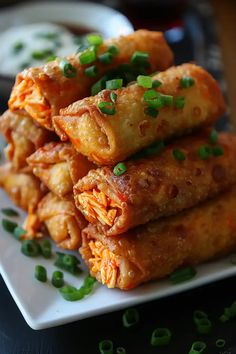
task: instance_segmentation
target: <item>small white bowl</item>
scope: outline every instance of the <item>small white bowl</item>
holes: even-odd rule
[[[126,17],[117,11],[106,6],[95,3],[87,2],[40,2],[32,3],[26,2],[0,11],[0,33],[3,32],[9,28],[15,26],[15,27],[33,23],[45,22],[54,23],[71,26],[72,27],[84,27],[100,33],[106,38],[112,37],[116,37],[122,34],[128,34],[133,32],[133,26]],[[10,93],[15,80],[15,76],[6,76],[0,73],[0,96],[6,99]],[[1,42],[0,44],[0,50],[5,50],[1,47]]]

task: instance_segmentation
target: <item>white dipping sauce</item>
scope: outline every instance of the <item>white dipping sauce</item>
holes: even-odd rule
[[[72,33],[62,26],[46,23],[38,23],[36,24],[31,24],[18,27],[13,27],[6,31],[0,34],[0,74],[8,76],[15,76],[18,72],[23,70],[25,67],[38,66],[46,62],[48,57],[52,55],[59,57],[63,57],[74,53],[79,46],[75,42],[75,37]],[[39,57],[43,55],[43,59]]]

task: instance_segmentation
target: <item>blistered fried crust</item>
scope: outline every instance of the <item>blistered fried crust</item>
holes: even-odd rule
[[[172,95],[174,100],[178,97],[185,97],[185,103],[184,108],[177,108],[173,105],[161,108],[156,119],[145,114],[146,103],[143,98],[145,89],[135,84],[115,91],[117,98],[115,104],[116,114],[108,115],[101,112],[98,107],[99,102],[110,101],[110,90],[104,90],[96,96],[86,98],[76,102],[64,109],[60,110],[60,115],[54,118],[56,131],[63,140],[66,134],[77,150],[98,164],[103,165],[114,164],[121,161],[157,140],[169,139],[173,136],[184,135],[199,127],[212,124],[224,111],[225,107],[223,98],[217,83],[205,70],[193,64],[183,64],[183,65],[171,68],[154,76],[152,80],[159,80],[162,84],[157,91],[163,94]],[[194,78],[195,84],[191,87],[183,89],[180,85],[180,79],[185,76]]]
[[[113,168],[105,167],[90,171],[87,176],[78,181],[74,188],[74,196],[76,204],[88,221],[99,226],[107,236],[117,235],[133,227],[161,217],[175,214],[180,211],[193,206],[202,201],[217,194],[236,182],[236,137],[226,133],[219,134],[217,145],[209,145],[209,137],[210,133],[207,131],[177,140],[168,146],[159,154],[144,159],[130,160],[125,163],[127,171],[118,177],[114,175]],[[207,145],[212,148],[221,147],[224,152],[221,156],[210,156],[207,160],[199,157],[199,148]],[[177,160],[173,155],[173,149],[179,149],[186,156],[184,161]]]
[[[114,58],[113,64],[107,65],[102,64],[98,61],[95,63],[98,68],[98,75],[94,78],[90,78],[85,75],[84,71],[88,65],[81,66],[79,62],[79,53],[68,58],[69,62],[76,68],[77,73],[75,78],[66,78],[63,73],[60,67],[60,60],[57,59],[40,67],[27,69],[18,74],[9,102],[9,106],[11,110],[25,109],[29,114],[43,126],[48,129],[53,130],[51,117],[59,113],[60,108],[66,107],[73,102],[89,95],[91,86],[95,82],[108,70],[116,67],[121,64],[129,62],[132,56],[135,51],[143,51],[149,53],[151,67],[150,72],[157,70],[164,70],[170,66],[173,60],[173,55],[164,38],[162,32],[152,32],[145,30],[139,30],[129,35],[105,41],[98,51],[98,55],[106,52],[111,45],[116,45],[120,51]]]
[[[22,208],[30,213],[34,211],[37,207],[40,200],[42,199],[46,192],[46,188],[42,184],[33,174],[29,173],[18,173],[14,172],[12,168],[10,163],[0,166],[0,185],[7,193],[14,203],[18,206]]]
[[[58,247],[71,250],[76,249],[81,245],[81,230],[85,227],[87,223],[82,215],[76,208],[73,201],[72,197],[66,200],[62,200],[52,193],[48,193],[41,201],[38,208],[37,213],[38,218],[40,222],[45,224],[52,239],[54,240]]]
[[[48,188],[48,189],[61,198],[67,197],[69,195],[73,193],[73,185],[81,178],[87,174],[89,170],[95,166],[87,158],[77,152],[70,143],[50,142],[39,149],[27,159],[27,161],[33,172]]]
[[[5,150],[6,158],[12,162],[12,166],[15,170],[26,169],[27,167],[26,158],[32,154],[35,150],[39,148],[51,140],[56,140],[57,138],[54,134],[49,132],[35,123],[31,117],[23,110],[15,112],[10,112],[12,111],[8,110],[0,117],[0,131],[4,136],[8,143],[8,144]]]
[[[226,254],[236,249],[236,188],[235,185],[232,189],[205,203],[174,216],[150,223],[136,228],[116,237],[107,237],[101,234],[94,225],[90,224],[82,233],[82,246],[80,250],[83,258],[89,267],[91,275],[96,277],[98,280],[111,287],[117,287],[121,289],[128,290],[150,280],[163,278],[179,267],[187,265],[195,265]]]

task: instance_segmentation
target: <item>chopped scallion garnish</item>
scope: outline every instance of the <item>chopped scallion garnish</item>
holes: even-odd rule
[[[209,141],[211,144],[216,144],[216,143],[218,139],[218,134],[216,130],[214,129],[213,128],[210,134]]]
[[[186,157],[185,156],[184,152],[179,149],[176,148],[172,150],[172,153],[174,158],[179,161],[184,161]]]
[[[223,348],[225,346],[226,342],[224,339],[218,338],[220,339],[217,339],[215,343],[216,347],[221,348]]]
[[[22,243],[21,248],[21,252],[25,255],[29,257],[35,257],[39,255],[40,253],[40,249],[38,243],[34,240],[24,240]]]
[[[107,53],[104,53],[98,56],[99,61],[104,64],[111,64],[113,61],[113,55],[109,52],[105,52]]]
[[[191,77],[184,76],[186,77],[182,77],[180,80],[180,86],[183,88],[188,88],[194,85],[195,84],[195,80]]]
[[[94,33],[93,35],[93,33],[88,35],[87,34],[86,38],[89,44],[91,45],[98,46],[102,44],[103,43],[103,39],[101,35],[99,34]]]
[[[193,320],[196,325],[197,325],[199,321],[203,319],[208,318],[208,316],[204,311],[196,310],[195,310],[193,314]]]
[[[32,59],[38,60],[42,60],[47,58],[48,57],[55,54],[54,53],[51,49],[47,49],[43,50],[33,51],[31,55],[32,57]]]
[[[139,86],[146,88],[152,88],[152,78],[149,76],[139,75],[137,78],[137,82]]]
[[[98,107],[101,112],[108,115],[114,115],[116,112],[114,104],[111,102],[107,102],[103,101],[98,103]]]
[[[189,266],[181,269],[177,269],[176,271],[172,272],[169,278],[172,284],[179,284],[179,283],[187,281],[193,278],[197,273],[195,269],[193,267]]]
[[[84,281],[82,286],[78,289],[72,286],[68,285],[66,285],[60,288],[59,291],[63,298],[68,301],[77,301],[82,299],[87,295],[93,290],[94,283],[96,282],[96,279],[90,276],[88,276]]]
[[[96,59],[96,52],[94,48],[93,47],[89,47],[89,48],[82,52],[79,56],[79,61],[81,65],[85,65],[93,63]]]
[[[212,148],[212,155],[216,157],[221,156],[224,154],[224,150],[223,147],[217,146],[213,147]]]
[[[13,222],[10,220],[6,219],[2,219],[2,226],[4,229],[6,231],[10,233],[13,233],[15,228],[18,226],[17,223]]]
[[[115,103],[117,99],[117,94],[116,93],[112,91],[110,94],[110,98],[113,103]]]
[[[47,280],[47,272],[45,267],[41,265],[36,265],[35,268],[35,277],[38,281],[42,282],[46,282]]]
[[[166,95],[162,94],[161,97],[161,101],[162,99],[163,106],[172,106],[174,101],[174,100],[173,96],[169,95]]]
[[[100,354],[114,354],[113,347],[113,342],[110,340],[102,340],[99,344],[99,348]]]
[[[57,288],[61,288],[64,284],[64,276],[63,272],[59,271],[54,271],[52,275],[52,277],[51,282],[53,286]]]
[[[131,59],[131,63],[135,64],[136,65],[141,65],[145,66],[145,67],[150,65],[149,62],[149,54],[145,52],[137,51],[132,55]]]
[[[123,79],[114,79],[112,80],[106,81],[106,89],[114,90],[122,88],[123,84]]]
[[[19,41],[15,43],[13,47],[13,50],[14,54],[17,54],[22,51],[24,47],[24,43]]]
[[[114,167],[113,172],[116,175],[114,176],[119,176],[125,173],[127,169],[125,164],[120,162],[121,163],[119,163]]]
[[[206,334],[211,332],[212,328],[212,324],[210,320],[207,318],[201,318],[203,319],[199,319],[196,325],[196,326],[198,333],[202,334]]]
[[[126,354],[126,349],[122,347],[117,347],[116,352],[116,354]]]
[[[211,148],[207,145],[202,145],[198,150],[198,154],[200,158],[204,160],[209,158],[210,157],[212,152]]]
[[[159,112],[160,111],[155,108],[151,107],[147,107],[144,109],[144,113],[149,116],[153,118],[156,118],[158,116]]]
[[[77,257],[67,254],[60,252],[56,252],[56,260],[54,264],[55,266],[59,268],[67,271],[71,273],[72,274],[77,274],[80,272],[80,268],[78,266],[80,262]]]
[[[171,340],[171,335],[172,337],[171,331],[167,328],[156,328],[153,332],[151,338],[151,345],[154,346],[165,346],[169,344]]]
[[[26,234],[27,233],[26,230],[25,231],[22,227],[18,226],[14,229],[13,233],[15,238],[19,240],[21,237],[22,236]]]
[[[61,60],[59,65],[62,71],[64,76],[68,78],[75,78],[77,73],[77,71],[75,67],[67,60],[65,59],[63,59]]]
[[[11,208],[2,208],[1,211],[4,215],[11,217],[15,217],[19,216],[19,213],[15,210]]]
[[[40,240],[39,243],[40,251],[44,258],[50,258],[52,255],[52,249],[51,242],[47,239],[43,239],[45,240]]]
[[[137,310],[133,308],[129,309],[128,309],[123,313],[122,320],[124,327],[128,327],[126,328],[136,325],[139,321],[139,314]]]
[[[112,45],[108,47],[108,52],[112,54],[114,56],[116,56],[119,52],[119,48],[117,46],[113,45]]]
[[[85,72],[85,75],[89,77],[95,77],[97,75],[98,71],[97,67],[96,65],[92,65],[94,66],[87,67],[84,72]]]
[[[197,341],[193,343],[188,354],[199,354],[204,352],[206,348],[207,347],[205,343],[200,341]]]
[[[185,104],[185,97],[183,96],[178,96],[177,98],[176,96],[175,103],[175,107],[180,109],[184,108]]]
[[[152,83],[152,87],[153,89],[156,88],[160,87],[162,84],[162,82],[158,80],[153,80]]]

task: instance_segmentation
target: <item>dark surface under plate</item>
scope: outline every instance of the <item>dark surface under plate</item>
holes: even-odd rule
[[[140,314],[140,321],[137,326],[127,329],[122,326],[122,316],[123,310],[66,325],[45,330],[35,331],[28,327],[0,276],[0,354],[58,354],[99,353],[98,342],[104,339],[113,340],[115,348],[121,346],[126,348],[128,354],[146,353],[183,354],[188,353],[192,342],[199,340],[205,341],[208,346],[206,353],[211,354],[236,354],[236,320],[223,324],[218,319],[224,308],[236,300],[236,278],[234,277],[177,295],[138,306],[137,307]],[[129,16],[136,27],[144,27],[152,29],[168,29],[166,36],[175,53],[176,63],[180,63],[193,60],[207,68],[219,81],[223,90],[225,85],[222,77],[220,53],[217,43],[211,10],[205,1],[199,1],[187,6],[180,17],[173,7],[172,16],[165,21],[150,19],[145,23],[145,14],[140,15],[141,23],[134,11],[130,13],[129,6],[118,8]],[[213,323],[212,334],[198,336],[192,320],[192,314],[195,309],[203,310],[208,313]],[[167,327],[174,333],[170,346],[163,348],[150,347],[151,332],[157,327]],[[227,117],[223,117],[218,124],[218,128],[227,129],[229,125]],[[215,341],[219,338],[223,338],[226,342],[225,348],[221,349],[216,348]],[[0,108],[2,112],[7,107],[2,104]],[[19,270],[19,277],[24,276]],[[32,307],[35,302],[32,298]],[[113,5],[119,4],[114,1]]]

